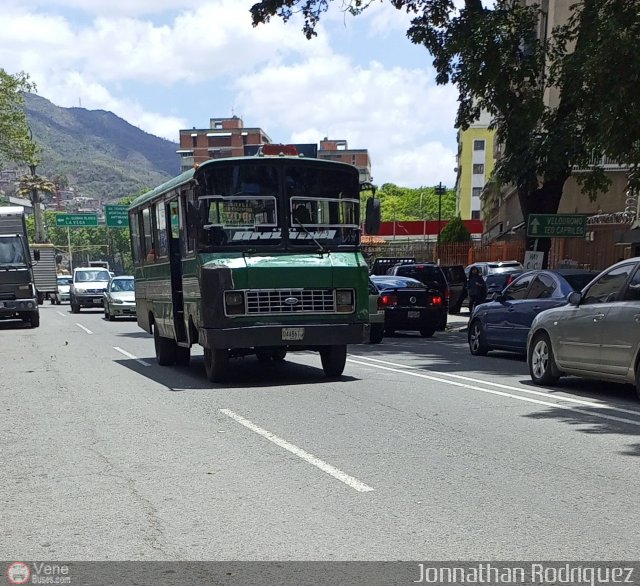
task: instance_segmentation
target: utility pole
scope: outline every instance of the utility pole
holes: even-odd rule
[[[440,264],[440,243],[441,221],[441,203],[442,197],[446,192],[446,187],[440,182],[435,188],[436,195],[438,196],[438,222],[437,245],[437,263]]]

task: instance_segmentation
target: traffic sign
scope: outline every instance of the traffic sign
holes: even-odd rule
[[[56,226],[61,227],[89,227],[98,225],[98,221],[97,214],[87,213],[88,214],[74,213],[69,214],[63,213],[58,213],[56,216]]]
[[[530,214],[527,223],[527,236],[539,238],[562,237],[584,237],[586,232],[586,215],[572,214]]]
[[[104,205],[106,227],[119,228],[129,228],[128,210],[128,206],[124,205]]]
[[[525,251],[524,264],[524,269],[529,270],[542,269],[544,258],[544,252],[532,251]]]

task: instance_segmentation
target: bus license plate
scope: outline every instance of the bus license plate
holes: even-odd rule
[[[416,319],[420,318],[420,312],[418,311],[408,311],[408,318],[411,319]]]
[[[304,328],[282,328],[282,341],[296,341],[303,340],[304,336]]]

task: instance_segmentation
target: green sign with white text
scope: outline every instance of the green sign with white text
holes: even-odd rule
[[[105,222],[107,227],[116,228],[129,228],[128,210],[128,206],[124,205],[104,205],[105,215]]]
[[[59,213],[56,216],[56,227],[93,227],[98,226],[98,221],[97,214],[87,213],[88,214],[74,213],[69,214]]]
[[[578,214],[532,214],[528,216],[527,227],[527,236],[535,238],[568,237],[584,237],[586,232],[586,222],[587,216]]]

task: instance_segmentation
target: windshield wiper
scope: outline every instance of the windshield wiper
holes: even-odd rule
[[[307,228],[299,219],[292,214],[292,216],[291,216],[295,221],[302,229],[305,233],[309,235],[309,236],[318,247],[320,253],[323,254],[326,252],[324,248]]]

